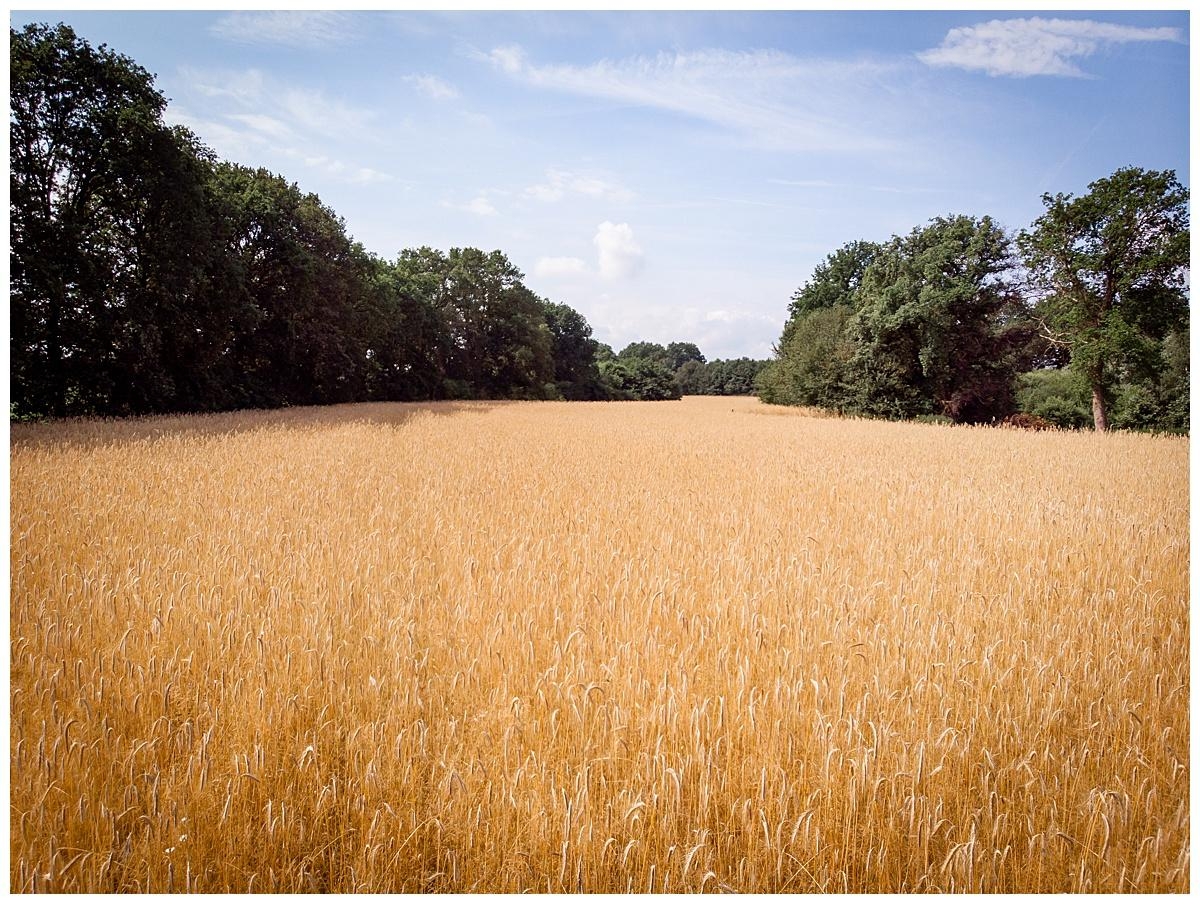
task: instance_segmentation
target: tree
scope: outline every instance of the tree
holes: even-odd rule
[[[775,356],[761,376],[760,397],[768,403],[813,406],[842,410],[848,403],[844,369],[853,352],[853,345],[844,332],[850,317],[859,307],[858,291],[867,268],[882,248],[876,242],[852,241],[833,252],[815,268],[811,278],[793,294],[789,308],[789,317],[775,351]]]
[[[554,378],[559,394],[567,400],[602,400],[608,398],[608,391],[601,381],[597,361],[598,343],[592,337],[592,329],[583,315],[566,305],[543,301],[542,310],[551,338],[551,352],[554,363]]]
[[[675,372],[673,380],[681,395],[696,395],[705,394],[707,388],[705,378],[707,365],[698,360],[693,359],[684,362]]]
[[[889,417],[943,415],[957,422],[977,423],[998,420],[1015,410],[1014,381],[1022,367],[1031,332],[1012,277],[1014,263],[1010,240],[990,218],[941,217],[880,249],[863,275],[857,294],[858,309],[846,326],[856,350],[846,367],[852,405],[864,413]]]
[[[705,357],[695,343],[685,342],[672,342],[667,345],[665,349],[671,369],[677,372],[686,362],[693,361],[701,364],[705,363]]]
[[[658,363],[672,374],[677,368],[674,362],[675,356],[665,347],[661,344],[647,341],[638,341],[629,344],[622,349],[617,356],[620,360],[629,361],[636,359],[651,361]]]
[[[881,246],[873,242],[857,240],[848,243],[830,254],[825,261],[817,265],[810,280],[793,294],[789,309],[790,319],[817,310],[830,308],[838,305],[855,307],[854,298],[867,268],[881,250]]]
[[[407,401],[437,398],[442,388],[444,376],[441,353],[446,341],[443,324],[426,295],[409,281],[401,267],[369,254],[356,244],[355,252],[362,275],[364,350],[367,396],[374,400]]]
[[[856,348],[846,333],[847,324],[854,310],[849,304],[838,303],[829,307],[797,312],[787,323],[774,360],[770,362],[762,375],[760,397],[767,403],[818,407],[841,411],[850,403],[845,369]]]
[[[252,310],[252,323],[239,334],[231,350],[232,371],[230,392],[234,405],[261,407],[347,402],[366,396],[366,331],[364,321],[369,275],[345,230],[344,222],[315,195],[266,170],[221,163],[216,170],[216,186],[228,215],[227,253],[238,269],[242,290]]]
[[[1190,240],[1187,190],[1180,185],[1173,171],[1148,171],[1131,167],[1117,170],[1112,176],[1091,183],[1087,194],[1077,198],[1062,194],[1042,196],[1046,210],[1019,239],[1032,285],[1042,296],[1036,312],[1047,340],[1070,351],[1070,366],[1085,377],[1091,392],[1094,429],[1101,431],[1108,429],[1110,394],[1123,376],[1154,374],[1162,369],[1162,341],[1170,331],[1184,327],[1188,319],[1187,279]]]
[[[208,188],[212,158],[185,129],[167,127],[161,119],[167,100],[154,88],[152,76],[128,58],[81,40],[68,26],[33,25],[10,33],[10,164],[12,387],[14,408],[23,414],[118,414],[211,407],[211,384],[203,369],[217,364],[241,318],[238,311],[224,309],[230,275],[215,240],[221,220]]]
[[[634,357],[618,358],[600,363],[601,376],[612,388],[613,398],[652,401],[680,399],[680,393],[674,382],[672,373],[663,362],[649,358]]]
[[[523,275],[500,250],[487,253],[475,248],[451,249],[448,255],[430,248],[402,251],[396,267],[409,287],[428,301],[444,325],[445,342],[441,356],[444,363],[445,391],[453,396],[541,398],[554,393],[555,365],[553,354],[553,338],[545,317],[544,302],[522,284]]]

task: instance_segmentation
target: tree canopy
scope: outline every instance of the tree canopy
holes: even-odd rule
[[[1190,244],[1188,194],[1171,171],[1147,171],[1130,167],[1091,183],[1087,194],[1077,198],[1062,194],[1042,196],[1046,210],[1020,238],[1032,285],[1041,297],[1036,310],[1047,340],[1068,350],[1071,367],[1083,376],[1091,390],[1094,427],[1100,431],[1107,429],[1110,399],[1117,384],[1124,379],[1146,377],[1163,370],[1163,340],[1186,325],[1188,317],[1187,276]]]
[[[374,399],[485,398],[587,399],[672,397],[672,379],[629,362],[608,381],[597,362],[603,353],[584,317],[569,306],[540,298],[524,285],[522,273],[500,250],[409,248],[389,262],[368,253],[350,237],[341,218],[315,195],[269,171],[219,160],[186,131],[163,123],[165,103],[150,74],[128,58],[80,39],[66,26],[33,25],[10,33],[11,76],[12,410],[16,416],[123,414],[330,403]],[[673,359],[704,358],[693,344],[674,343],[662,354]]]
[[[884,244],[853,242],[832,253],[794,298],[774,362],[762,378],[762,397],[767,401],[825,407],[852,413],[895,418],[939,416],[962,422],[984,422],[1002,418],[1014,409],[1013,380],[1022,363],[1021,353],[1028,341],[1028,323],[1011,275],[1014,264],[1010,240],[989,218],[942,217]]]

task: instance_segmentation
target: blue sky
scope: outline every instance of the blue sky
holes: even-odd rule
[[[11,24],[66,21],[91,43],[105,43],[151,70],[169,101],[168,120],[187,125],[223,158],[280,172],[341,214],[354,238],[385,258],[414,246],[500,248],[524,272],[530,289],[583,312],[598,338],[618,348],[637,339],[697,342],[708,357],[769,357],[793,293],[828,253],[854,239],[882,240],[946,214],[989,215],[1013,232],[1040,214],[1042,192],[1077,193],[1122,165],[1174,170],[1188,186],[1189,80],[1188,12],[1074,12],[475,13],[99,12],[11,12]]]

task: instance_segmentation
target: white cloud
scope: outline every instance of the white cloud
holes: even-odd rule
[[[607,200],[622,202],[630,201],[634,197],[634,193],[615,183],[592,176],[580,175],[561,170],[551,169],[546,172],[546,181],[526,189],[525,194],[538,200],[549,202],[559,201],[569,193],[582,195]]]
[[[674,341],[695,342],[709,360],[735,358],[747,356],[759,359],[769,358],[783,326],[783,317],[762,314],[740,308],[718,308],[709,310],[703,307],[629,299],[614,301],[601,297],[600,302],[593,304],[588,314],[596,330],[596,338],[619,350],[632,341],[652,341],[664,344]]]
[[[395,181],[395,177],[368,167],[358,167],[349,178],[349,181],[358,184],[374,184]]]
[[[355,38],[355,29],[350,16],[337,12],[301,11],[273,11],[269,12],[233,12],[224,16],[208,29],[215,36],[239,43],[258,44],[275,44],[292,47],[310,49],[345,43]]]
[[[627,278],[637,273],[644,263],[644,253],[635,240],[631,227],[626,223],[615,224],[606,220],[598,226],[593,241],[598,250],[598,262],[600,275],[607,279]]]
[[[751,143],[777,149],[859,152],[892,148],[896,142],[881,133],[881,115],[865,116],[863,110],[880,111],[879,99],[895,93],[894,79],[902,64],[876,62],[802,59],[782,52],[706,50],[602,61],[585,66],[531,64],[520,47],[496,47],[487,57],[499,70],[534,86],[668,111],[706,121],[734,131]]]
[[[771,184],[793,187],[828,189],[840,191],[865,191],[889,194],[908,195],[915,195],[944,193],[946,189],[915,186],[876,185],[846,182],[834,182],[822,179],[802,180],[774,179],[766,180]]]
[[[560,278],[584,275],[590,272],[587,264],[583,259],[576,257],[543,257],[538,259],[534,267],[535,275],[542,278]]]
[[[466,207],[467,210],[481,216],[491,216],[497,214],[497,210],[486,197],[480,196],[473,199]]]
[[[294,133],[288,125],[273,117],[259,114],[245,113],[247,114],[229,114],[229,119],[243,124],[257,132],[269,137],[281,140],[290,140],[294,138]]]
[[[412,84],[422,93],[434,100],[451,100],[460,96],[460,92],[452,85],[434,75],[409,75],[404,78],[404,82]]]
[[[256,102],[261,98],[265,89],[265,78],[261,70],[253,69],[234,71],[207,71],[184,66],[180,70],[181,78],[193,89],[207,97],[226,97],[242,104]]]
[[[514,74],[522,70],[525,64],[525,57],[524,52],[520,47],[513,45],[494,48],[487,56],[496,66],[507,73]]]
[[[449,202],[443,202],[443,206],[468,212],[480,216],[492,216],[497,215],[498,211],[486,196],[480,195],[465,204],[457,204]]]
[[[1175,28],[1144,28],[1087,20],[1044,19],[1035,17],[1026,19],[993,20],[979,25],[950,29],[939,47],[918,54],[918,58],[929,65],[982,71],[993,76],[1027,77],[1039,75],[1087,77],[1074,61],[1088,57],[1103,47],[1130,42],[1181,41],[1180,31]]]
[[[260,70],[235,71],[183,69],[181,73],[196,96],[191,99],[207,109],[200,116],[173,103],[168,107],[167,118],[189,128],[223,157],[253,166],[263,162],[264,152],[292,158],[347,183],[368,184],[397,181],[393,176],[351,160],[335,159],[355,155],[357,148],[345,143],[355,141],[357,136],[368,133],[376,114],[323,94],[266,78]]]
[[[290,158],[301,161],[306,167],[319,170],[345,183],[366,185],[397,181],[395,177],[369,167],[357,166],[323,155],[313,155],[295,147],[279,147],[275,149]]]
[[[339,139],[361,134],[368,131],[371,122],[376,116],[375,112],[356,108],[342,100],[331,100],[319,92],[297,88],[292,88],[281,93],[271,102],[272,108],[287,114],[295,125],[308,131]]]
[[[269,120],[274,120],[276,131],[282,124],[299,131],[309,131],[340,138],[367,130],[376,115],[373,111],[358,108],[342,100],[328,98],[321,92],[286,85],[266,78],[261,71],[253,69],[241,71],[219,70],[201,70],[186,68],[180,72],[195,91],[204,96],[223,99],[245,112],[222,111],[226,117],[253,127],[260,127]]]

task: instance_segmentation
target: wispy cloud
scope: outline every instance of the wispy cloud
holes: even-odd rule
[[[308,156],[297,148],[285,148],[281,150],[288,156],[300,160],[308,167],[319,169],[348,183],[366,185],[397,181],[394,176],[368,167],[351,165],[324,155]]]
[[[460,97],[460,92],[452,85],[435,75],[423,74],[425,75],[410,75],[405,77],[404,81],[415,86],[421,93],[434,100],[451,100]]]
[[[228,118],[268,137],[278,140],[292,140],[296,137],[291,127],[276,118],[261,114],[245,113],[243,114],[229,114]]]
[[[606,220],[598,226],[593,240],[598,252],[598,262],[600,275],[606,279],[628,278],[636,274],[644,265],[644,254],[634,237],[633,231],[628,223],[615,224]]]
[[[356,37],[357,30],[352,18],[346,14],[337,12],[301,11],[272,11],[268,12],[231,12],[218,20],[208,30],[215,36],[238,43],[285,46],[306,49],[315,49],[349,42]]]
[[[576,257],[543,257],[538,259],[534,267],[534,272],[537,277],[550,279],[579,276],[590,274],[590,269],[583,259]]]
[[[772,184],[795,187],[828,189],[842,191],[864,191],[889,194],[908,195],[934,194],[945,193],[947,189],[911,186],[874,185],[870,184],[847,182],[837,182],[821,179],[793,180],[772,178],[766,181]]]
[[[486,57],[501,70],[511,74],[519,73],[525,67],[525,53],[519,46],[509,45],[493,49]]]
[[[269,119],[295,130],[340,138],[366,131],[377,114],[339,99],[328,97],[321,92],[288,85],[267,78],[258,70],[253,69],[241,71],[184,69],[183,73],[194,90],[205,96],[226,99],[237,109],[223,113],[227,117],[245,125],[262,124]]]
[[[465,203],[459,203],[448,201],[442,201],[442,206],[451,209],[464,211],[482,217],[496,216],[499,212],[485,195],[480,195]]]
[[[931,66],[954,67],[985,72],[990,75],[1019,77],[1040,76],[1088,77],[1075,62],[1088,57],[1105,47],[1132,42],[1181,41],[1180,29],[1166,27],[1154,28],[1136,27],[1089,20],[1044,19],[1034,18],[994,20],[978,25],[954,28],[948,32],[939,47],[917,54],[920,60]]]
[[[183,74],[203,111],[199,114],[172,102],[167,115],[172,120],[188,127],[222,155],[239,162],[252,163],[260,161],[265,151],[300,161],[342,181],[363,185],[396,180],[390,175],[339,157],[350,157],[356,152],[350,147],[337,148],[352,137],[368,133],[376,114],[336,98],[270,79],[255,69],[241,71],[184,69]]]
[[[259,70],[254,68],[235,71],[217,71],[201,70],[186,66],[180,68],[180,75],[191,88],[204,96],[228,98],[239,103],[252,103],[261,100],[265,90],[265,75]]]
[[[879,133],[878,116],[868,129],[857,112],[878,106],[878,97],[890,95],[897,64],[882,62],[802,59],[782,52],[708,50],[601,61],[586,66],[534,64],[520,47],[504,46],[480,55],[500,71],[533,86],[673,112],[724,127],[756,145],[796,150],[867,151],[890,147],[895,143]]]
[[[634,196],[633,192],[613,182],[590,175],[583,175],[556,169],[551,169],[546,172],[546,181],[526,188],[525,195],[541,201],[552,202],[561,200],[569,194],[574,194],[621,202],[632,200]]]

